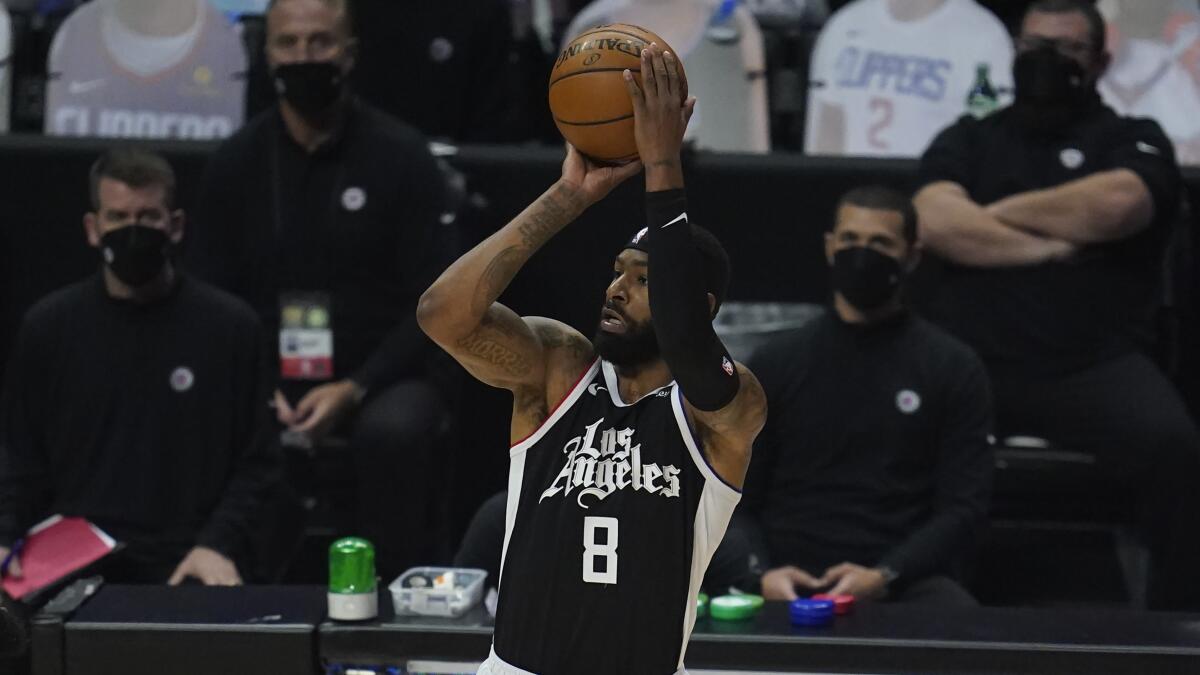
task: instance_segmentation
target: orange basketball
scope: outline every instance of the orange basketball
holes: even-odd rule
[[[659,36],[638,26],[626,24],[611,24],[596,27],[579,35],[566,47],[557,60],[551,74],[549,85],[549,104],[557,127],[566,140],[589,157],[602,162],[618,162],[637,158],[637,151],[634,136],[633,107],[623,75],[625,69],[630,69],[641,87],[640,54],[652,41],[677,56]],[[686,79],[684,75],[683,100],[687,94]],[[679,72],[683,76],[682,64],[678,60]]]

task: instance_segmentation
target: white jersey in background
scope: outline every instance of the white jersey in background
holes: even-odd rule
[[[1152,118],[1160,124],[1175,146],[1177,159],[1181,165],[1200,165],[1200,9],[1195,2],[1180,2],[1175,0],[1127,1],[1108,0],[1098,5],[1109,22],[1109,49],[1113,55],[1113,61],[1098,87],[1105,102],[1121,115]]]
[[[0,133],[9,132],[10,126],[11,95],[13,74],[12,53],[12,35],[10,17],[5,7],[0,3]]]
[[[239,33],[219,11],[205,0],[161,0],[154,8],[168,26],[176,16],[191,24],[168,35],[147,35],[124,23],[118,7],[127,0],[96,0],[73,11],[56,35],[50,52],[45,130],[48,135],[125,138],[211,140],[229,136],[241,126],[244,116],[246,57]]]
[[[987,64],[991,85],[1002,92],[1001,105],[1011,100],[1013,47],[1009,34],[998,18],[973,0],[944,0],[919,20],[901,21],[894,16],[892,7],[915,0],[856,0],[835,14],[820,33],[812,59],[805,147],[808,154],[919,157],[936,134],[966,113],[966,98],[976,79],[977,66]]]

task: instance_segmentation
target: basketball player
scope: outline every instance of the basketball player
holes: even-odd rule
[[[162,139],[210,140],[228,137],[240,126],[244,115],[246,55],[237,31],[208,0],[96,0],[74,11],[55,35],[49,59],[45,131],[48,135]]]
[[[424,294],[417,313],[423,329],[481,381],[513,391],[508,511],[493,651],[479,672],[512,675],[543,674],[666,675],[681,671],[701,578],[737,504],[753,441],[766,419],[766,402],[759,383],[744,366],[734,363],[712,329],[711,320],[724,295],[729,275],[728,259],[712,234],[688,223],[679,150],[695,98],[682,105],[675,57],[652,44],[642,55],[643,87],[624,73],[634,104],[637,147],[646,168],[647,225],[617,254],[594,341],[554,319],[520,316],[495,301],[525,263],[549,239],[641,166],[597,167],[569,146],[560,180],[506,226],[459,259]]]

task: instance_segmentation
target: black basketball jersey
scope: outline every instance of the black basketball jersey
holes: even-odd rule
[[[682,668],[684,651],[695,621],[695,602],[704,573],[741,495],[721,480],[707,463],[685,415],[682,394],[674,382],[628,404],[620,400],[617,375],[612,365],[597,359],[537,432],[512,448],[505,539],[494,641],[494,653],[507,664],[540,675],[669,675]]]

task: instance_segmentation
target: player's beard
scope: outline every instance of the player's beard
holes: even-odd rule
[[[626,326],[626,332],[621,334],[608,332],[598,327],[593,342],[597,353],[605,360],[620,368],[633,368],[652,362],[660,357],[660,351],[653,325],[650,321],[638,323],[628,320],[624,314],[620,315]]]

